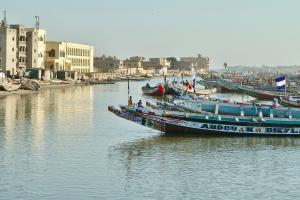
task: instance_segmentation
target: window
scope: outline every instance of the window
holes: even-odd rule
[[[26,41],[26,40],[25,36],[20,36],[19,40],[22,41]]]
[[[52,48],[49,52],[49,57],[55,57],[55,50],[53,49]]]
[[[36,49],[34,49],[34,53],[36,53]]]
[[[12,62],[14,62],[14,59],[12,59]]]
[[[12,41],[16,40],[14,39],[16,38],[12,37]]]
[[[13,53],[14,52],[14,48],[12,48]]]
[[[60,57],[65,57],[65,52],[66,51],[62,50],[60,52]]]

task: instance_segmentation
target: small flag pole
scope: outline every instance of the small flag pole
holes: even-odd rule
[[[128,86],[128,99],[130,95],[130,85],[129,81],[130,83],[128,72],[128,65],[127,68],[127,72]]]
[[[285,87],[285,91],[284,95],[286,98],[287,94],[287,83],[286,81]]]

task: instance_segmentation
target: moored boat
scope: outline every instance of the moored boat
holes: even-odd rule
[[[278,99],[278,104],[279,104],[286,107],[300,108],[300,99],[298,98],[286,97],[282,97]]]
[[[38,81],[37,80],[33,80],[25,78],[23,78],[20,80],[21,84],[21,88],[29,90],[38,91],[40,89],[40,85]]]
[[[300,119],[280,118],[272,118],[250,117],[240,117],[215,115],[207,113],[199,114],[197,115],[189,113],[174,113],[168,116],[168,111],[145,111],[138,108],[125,106],[121,106],[121,109],[117,109],[109,105],[108,110],[116,115],[120,117],[134,122],[160,131],[166,134],[191,134],[215,136],[220,135],[250,136],[300,136]]]
[[[148,84],[146,86],[142,87],[142,90],[144,94],[148,95],[159,96],[164,94],[165,90],[163,85],[161,84],[160,84],[156,86],[152,87]]]
[[[2,90],[10,92],[18,90],[21,86],[21,84],[17,84],[13,83],[10,79],[10,81],[6,79],[2,80],[4,81],[1,81],[0,87]]]
[[[195,94],[201,96],[209,96],[217,92],[217,89],[216,88],[204,89],[200,89],[196,88],[195,91],[193,87],[189,85],[190,86],[186,86],[181,84],[172,83],[174,84],[172,84],[174,88],[180,91],[182,92],[180,93]]]

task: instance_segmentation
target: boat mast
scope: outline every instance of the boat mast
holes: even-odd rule
[[[287,83],[286,81],[285,86],[284,96],[287,97]]]

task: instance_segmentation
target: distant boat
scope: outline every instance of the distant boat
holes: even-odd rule
[[[290,97],[282,97],[278,99],[278,104],[283,105],[281,106],[289,107],[300,108],[300,99],[298,98],[292,97],[288,98]]]
[[[265,100],[274,101],[272,100],[277,99],[284,96],[285,95],[281,92],[268,91],[264,90],[259,90],[249,86],[239,86],[238,89],[239,92],[243,93],[260,100]],[[289,93],[287,94],[290,96],[293,94]]]
[[[172,84],[174,88],[181,91],[181,93],[185,93],[185,92],[189,94],[195,94],[201,96],[209,96],[217,92],[217,88],[205,89],[195,89],[195,92],[193,87],[186,86],[181,84],[175,83]]]
[[[88,84],[115,84],[116,82],[117,81],[109,80],[92,80],[88,82],[90,83]]]
[[[147,95],[158,96],[163,95],[165,91],[163,84],[160,84],[156,86],[152,87],[148,84],[146,86],[142,87],[142,89],[143,93]]]

